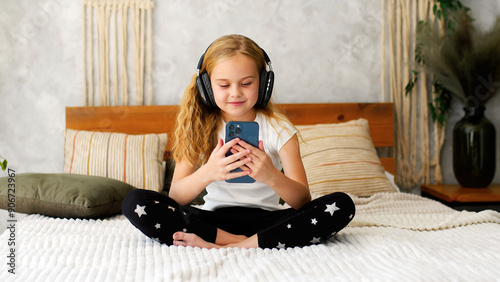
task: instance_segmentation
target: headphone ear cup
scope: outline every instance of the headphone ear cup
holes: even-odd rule
[[[196,80],[197,87],[200,93],[200,95],[203,101],[206,106],[210,106],[209,96],[208,98],[206,92],[206,90],[203,84],[202,80],[200,76],[198,76],[197,75]]]
[[[268,103],[271,97],[272,92],[274,83],[274,72],[272,71],[267,71],[263,70],[261,73],[260,83],[259,90],[259,94],[258,105],[262,106],[266,106]]]
[[[259,82],[259,86],[258,99],[256,105],[261,106],[263,105],[264,100],[265,96],[265,92],[267,83],[267,78],[268,74],[266,70],[262,70],[260,74]]]
[[[215,101],[213,92],[210,79],[207,73],[203,73],[201,76],[201,80],[202,80],[205,91],[205,95],[207,99],[208,104],[207,105],[211,107],[217,108],[217,105]]]

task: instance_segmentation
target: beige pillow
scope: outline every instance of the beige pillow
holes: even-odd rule
[[[163,162],[163,158],[167,141],[167,134],[155,134],[133,135],[118,133],[83,131],[68,129],[65,132],[65,141],[64,150],[65,154],[64,165],[64,173],[68,173],[99,176],[111,178],[119,180],[138,188],[158,191],[162,191],[165,169]]]
[[[348,193],[358,196],[370,196],[377,192],[396,192],[386,175],[381,164],[369,133],[368,122],[364,118],[343,123],[333,124],[322,124],[307,126],[296,126],[301,135],[300,146],[301,154],[311,191],[322,195],[339,191]]]

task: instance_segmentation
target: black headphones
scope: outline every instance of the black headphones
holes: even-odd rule
[[[266,62],[269,67],[269,71],[267,71],[265,67],[261,70],[259,82],[259,89],[258,98],[257,102],[255,106],[261,106],[263,107],[267,105],[271,97],[274,81],[274,73],[272,69],[271,61],[265,51],[261,48]],[[197,74],[196,83],[201,96],[204,103],[207,107],[213,108],[217,108],[212,88],[210,79],[207,72],[200,74],[200,72],[206,52],[201,56],[197,68]]]

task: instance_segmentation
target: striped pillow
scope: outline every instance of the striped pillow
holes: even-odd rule
[[[129,184],[137,188],[153,190],[160,192],[163,187],[163,182],[165,170],[163,163],[163,158],[167,141],[167,134],[156,134],[134,135],[119,133],[80,131],[69,129],[65,130],[65,143],[64,150],[65,154],[64,165],[64,172],[67,173],[100,176],[116,179]]]
[[[300,133],[302,138],[300,145],[301,154],[309,184],[312,193],[325,194],[340,191],[359,196],[370,196],[377,192],[396,192],[386,175],[371,139],[367,120],[359,119],[343,123],[333,124],[322,124],[307,126],[296,126]]]

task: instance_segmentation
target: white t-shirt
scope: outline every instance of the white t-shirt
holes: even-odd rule
[[[204,198],[205,203],[202,209],[209,210],[214,210],[218,208],[235,206],[254,207],[262,208],[268,210],[276,210],[282,208],[279,204],[279,196],[271,187],[264,183],[257,181],[253,183],[228,183],[225,181],[214,181],[206,187],[207,194]],[[290,123],[282,122],[284,126],[280,125],[275,119],[271,119],[262,113],[258,113],[255,120],[259,125],[259,140],[263,140],[264,150],[272,160],[273,164],[279,171],[283,168],[279,157],[279,152],[282,146],[297,132]],[[218,137],[224,140],[226,123],[224,122],[222,129],[218,132]]]

